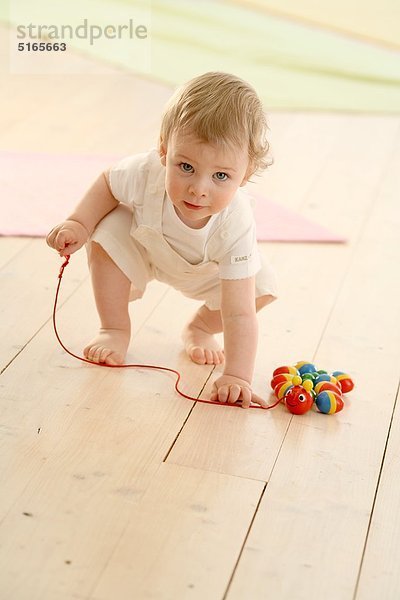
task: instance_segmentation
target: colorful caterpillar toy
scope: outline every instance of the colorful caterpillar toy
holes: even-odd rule
[[[354,382],[348,374],[340,371],[334,371],[331,375],[323,370],[317,370],[314,364],[307,361],[301,361],[292,366],[283,366],[274,370],[271,385],[277,399],[282,400],[290,412],[297,415],[304,414],[310,410],[315,402],[317,409],[323,414],[333,414],[342,410],[344,405],[343,394],[351,391],[354,387]]]

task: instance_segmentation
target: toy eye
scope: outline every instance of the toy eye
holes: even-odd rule
[[[298,399],[300,402],[304,402],[306,399],[305,395],[304,394],[300,394],[298,397]]]

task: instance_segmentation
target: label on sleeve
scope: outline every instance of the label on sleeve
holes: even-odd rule
[[[231,256],[231,264],[233,264],[245,262],[249,261],[252,255],[253,254],[248,254],[250,255],[235,256]]]

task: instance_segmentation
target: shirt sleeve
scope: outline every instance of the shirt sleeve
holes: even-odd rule
[[[255,222],[252,227],[239,239],[235,243],[230,249],[228,253],[223,256],[219,261],[219,277],[222,279],[244,279],[254,276],[261,268],[261,261],[257,244]]]
[[[111,168],[109,172],[109,182],[112,194],[118,200],[132,207],[142,202],[144,179],[144,174],[149,164],[150,153],[141,153],[124,158]]]

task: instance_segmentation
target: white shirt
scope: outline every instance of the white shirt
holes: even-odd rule
[[[171,247],[186,260],[192,264],[197,264],[202,262],[204,258],[206,244],[210,230],[217,215],[212,215],[204,227],[197,229],[192,228],[188,226],[181,220],[176,212],[173,203],[165,193],[162,220],[162,229],[164,237]]]
[[[227,247],[223,254],[218,256],[219,278],[224,279],[244,279],[254,275],[262,268],[256,240],[256,231],[254,218],[248,218],[252,199],[241,187],[236,193],[230,204],[221,212],[212,216],[204,227],[199,229],[190,228],[181,221],[164,189],[164,200],[162,216],[162,234],[169,245],[188,262],[195,265],[211,259],[208,256],[209,241],[213,240],[211,245],[215,248],[216,235],[226,223],[229,228],[225,234],[234,241],[227,246],[221,239],[221,247]],[[110,170],[110,187],[115,198],[132,207],[138,224],[143,223],[143,206],[146,201],[146,190],[154,185],[148,180],[149,172],[163,176],[164,167],[161,163],[157,151],[153,150],[147,153],[130,156],[123,159]],[[242,226],[244,222],[249,223],[244,230]],[[242,233],[236,235],[235,230]]]

